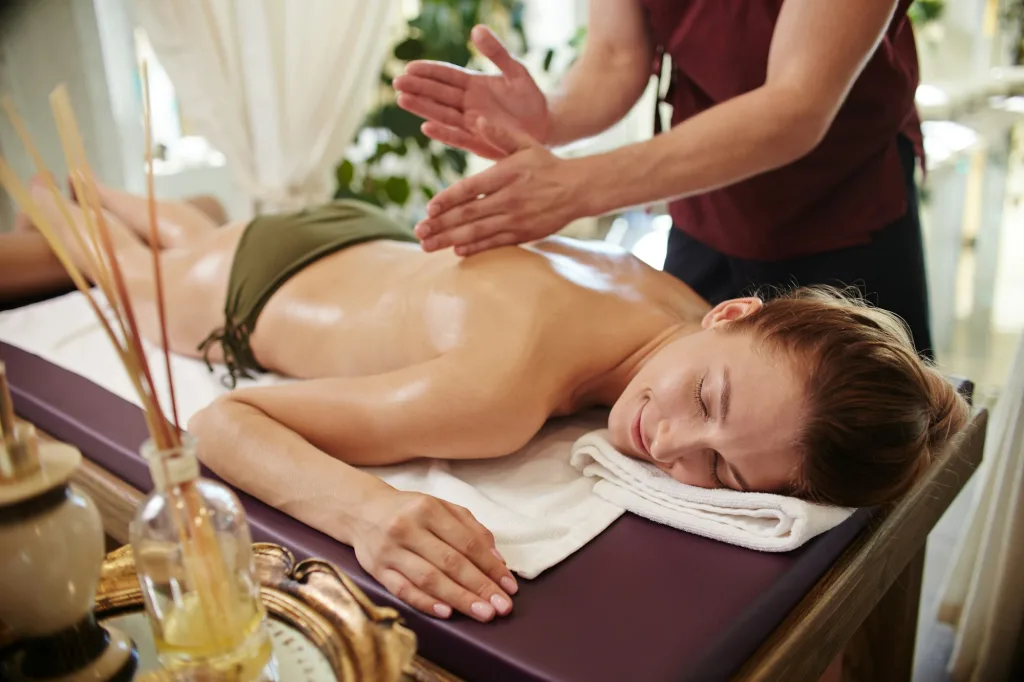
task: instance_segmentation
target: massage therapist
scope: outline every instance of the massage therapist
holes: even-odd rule
[[[422,129],[429,137],[498,162],[489,169],[455,184],[434,197],[416,231],[427,251],[451,247],[462,256],[548,236],[575,219],[667,199],[674,226],[669,235],[665,267],[713,304],[763,286],[835,284],[860,286],[871,301],[900,315],[910,325],[918,350],[930,355],[927,292],[913,168],[923,146],[914,100],[918,77],[916,48],[907,9],[913,0],[746,0],[590,0],[586,49],[555,92],[543,94],[527,71],[485,26],[473,29],[472,41],[502,72],[493,76],[437,62],[413,61],[394,83],[400,106],[426,119]],[[665,100],[673,106],[671,129],[648,140],[584,158],[561,159],[547,149],[600,133],[627,115],[667,56],[671,61]]]

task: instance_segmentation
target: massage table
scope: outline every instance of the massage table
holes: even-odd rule
[[[457,616],[446,622],[426,617],[397,601],[360,568],[351,549],[241,492],[255,540],[285,545],[300,558],[315,556],[332,562],[348,574],[377,603],[396,606],[418,637],[421,657],[463,680],[573,682],[776,680],[816,680],[840,653],[848,680],[910,680],[926,537],[981,461],[988,416],[984,409],[975,411],[962,440],[942,453],[926,476],[902,502],[889,509],[861,509],[843,523],[788,554],[756,552],[668,528],[628,514],[572,556],[532,581],[521,580],[513,615],[485,625]],[[152,487],[147,467],[137,452],[148,435],[140,408],[82,378],[21,349],[0,342],[0,360],[5,361],[18,414],[49,435],[79,447],[86,459],[76,481],[100,507],[107,535],[119,544],[128,542],[128,524],[140,499]],[[971,382],[959,381],[958,387],[970,399]]]

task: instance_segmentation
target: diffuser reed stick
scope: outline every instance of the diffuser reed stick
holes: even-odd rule
[[[58,230],[4,159],[0,158],[0,182],[33,222],[92,309],[114,347],[140,399],[152,441],[159,450],[168,451],[182,447],[168,348],[151,153],[151,113],[149,100],[148,69],[142,71],[145,100],[144,110],[147,146],[147,197],[161,342],[171,401],[172,422],[167,419],[159,400],[134,311],[96,186],[65,86],[58,87],[51,94],[50,100],[75,195],[82,210],[83,224],[76,222],[60,197],[59,190],[22,121],[8,98],[2,102],[19,136],[34,161],[68,229]],[[234,583],[224,575],[224,561],[212,527],[202,521],[207,516],[201,495],[194,489],[194,481],[187,481],[168,492],[181,502],[173,505],[187,577],[199,600],[201,625],[215,647],[229,648],[236,640],[238,625],[229,586]],[[87,275],[101,291],[112,310],[112,323],[93,297]],[[79,268],[62,235],[69,232],[85,271]],[[168,463],[165,458],[161,464],[167,481]],[[9,431],[4,421],[4,434]]]
[[[170,362],[166,324],[166,316],[160,260],[157,246],[159,242],[154,184],[154,173],[152,153],[152,125],[150,93],[147,62],[142,63],[143,100],[144,108],[147,191],[150,244],[155,246],[152,249],[156,296],[161,335],[161,343],[165,364],[173,422],[176,431],[180,432],[180,428]]]
[[[6,374],[6,368],[3,362],[0,362],[0,439],[5,438],[13,437],[14,431],[15,419],[12,400],[9,392]]]

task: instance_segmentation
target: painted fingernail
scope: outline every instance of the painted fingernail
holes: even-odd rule
[[[492,548],[492,550],[491,550],[493,554],[497,559],[503,563],[507,563],[503,557],[498,551],[496,548]]]
[[[452,610],[450,606],[443,604],[438,603],[434,605],[433,609],[436,615],[441,618],[446,619],[451,616]]]
[[[508,576],[500,578],[500,584],[505,591],[510,594],[515,594],[518,590],[518,586],[514,579]]]
[[[471,609],[474,615],[483,620],[488,620],[494,617],[495,613],[494,608],[485,602],[478,601],[472,604]]]
[[[511,602],[503,596],[497,594],[493,594],[490,599],[491,603],[499,614],[506,615],[511,609]]]

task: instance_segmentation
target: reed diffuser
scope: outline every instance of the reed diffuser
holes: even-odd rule
[[[50,224],[28,189],[0,157],[0,181],[33,222],[87,300],[116,351],[142,403],[150,437],[142,447],[154,484],[153,492],[143,501],[131,525],[131,544],[161,665],[170,670],[214,675],[216,679],[244,682],[277,679],[264,612],[254,571],[247,517],[236,495],[223,484],[201,477],[194,441],[179,428],[167,338],[154,193],[148,77],[145,63],[142,70],[144,97],[149,234],[153,252],[153,275],[164,365],[170,394],[170,420],[159,400],[132,305],[65,87],[54,89],[50,99],[75,196],[82,209],[83,225],[75,222],[60,199],[59,190],[9,99],[3,103],[14,127],[37,166],[67,225],[63,231]],[[109,305],[101,306],[93,296],[86,275],[95,283]],[[63,237],[68,233],[84,267],[80,270]]]

